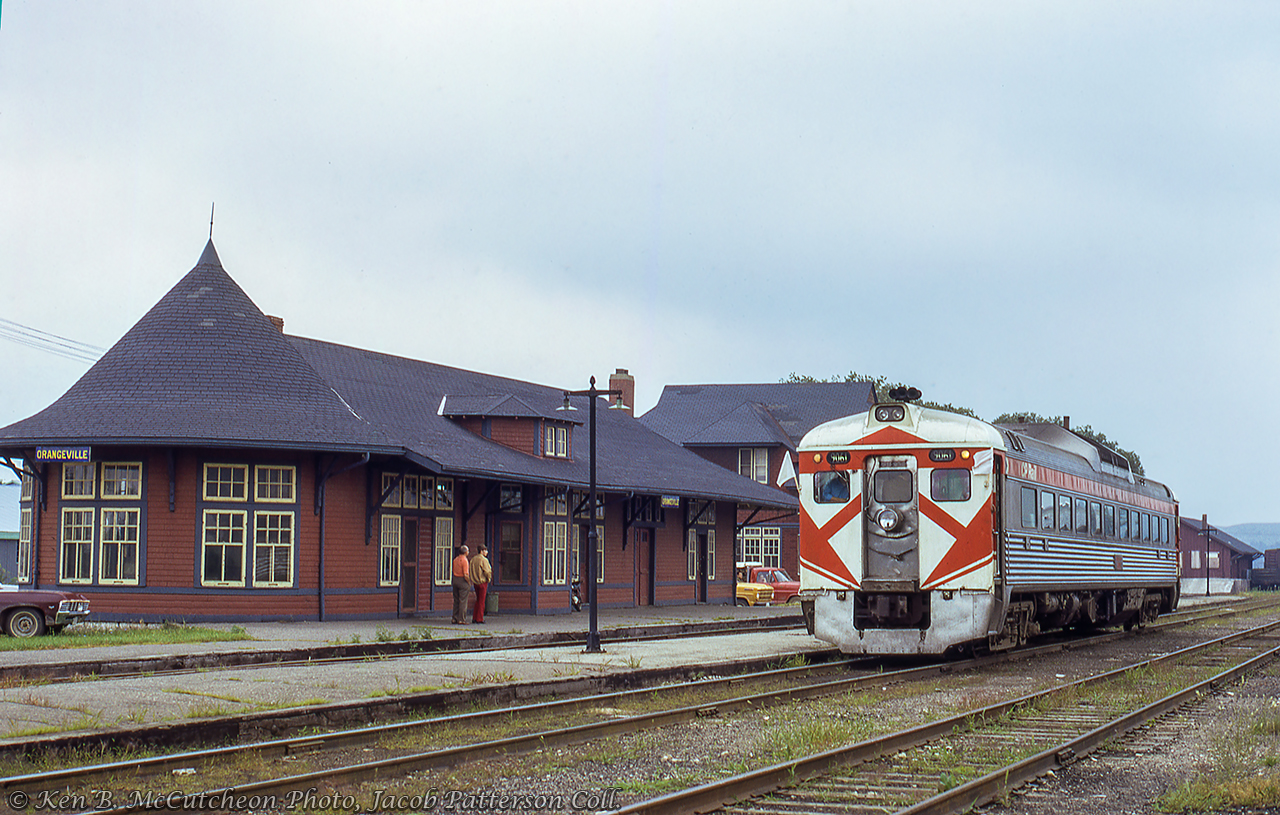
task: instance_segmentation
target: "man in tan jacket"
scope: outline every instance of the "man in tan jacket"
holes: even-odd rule
[[[477,554],[471,558],[469,568],[469,579],[475,590],[476,602],[472,621],[477,624],[484,624],[484,613],[488,586],[492,578],[492,569],[487,557],[487,546],[481,542],[477,549]]]

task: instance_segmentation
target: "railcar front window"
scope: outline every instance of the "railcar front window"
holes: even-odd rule
[[[1024,487],[1021,490],[1021,505],[1022,527],[1035,529],[1037,525],[1037,515],[1036,492],[1034,488]]]
[[[882,470],[876,473],[874,492],[875,500],[879,503],[910,503],[913,496],[913,481],[911,472],[907,470]]]
[[[850,499],[849,473],[845,471],[837,472],[828,471],[814,473],[814,491],[816,503],[847,503]]]
[[[931,476],[931,496],[934,501],[968,501],[971,494],[971,484],[970,471],[966,469],[935,469]]]

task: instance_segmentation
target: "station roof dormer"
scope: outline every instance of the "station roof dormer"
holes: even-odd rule
[[[578,420],[569,420],[564,412],[542,406],[536,407],[531,405],[519,396],[508,394],[486,395],[462,395],[446,394],[442,398],[438,414],[452,419],[473,418],[533,418],[572,424],[583,424]]]

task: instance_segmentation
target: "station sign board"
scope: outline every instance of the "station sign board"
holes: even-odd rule
[[[37,447],[35,459],[38,462],[88,462],[92,460],[92,448],[88,446],[80,447]]]

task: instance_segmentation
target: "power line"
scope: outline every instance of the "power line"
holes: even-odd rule
[[[87,362],[96,362],[107,349],[50,333],[9,320],[0,317],[0,337],[25,346],[70,359]]]

